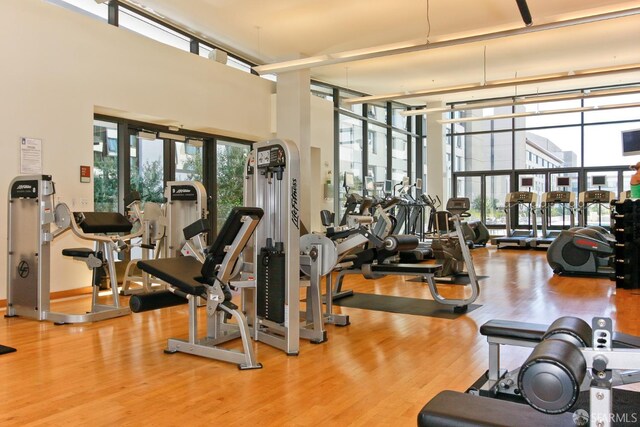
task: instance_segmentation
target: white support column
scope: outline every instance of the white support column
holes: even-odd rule
[[[311,194],[318,194],[322,189],[319,183],[313,184],[310,177],[311,171],[311,151],[310,110],[310,70],[301,70],[278,74],[277,83],[277,99],[276,104],[277,116],[276,125],[277,123],[276,133],[278,138],[288,139],[297,144],[300,156],[301,204],[300,219],[308,230],[311,224],[310,205]]]
[[[446,150],[445,147],[445,132],[446,128],[436,120],[441,119],[441,113],[427,114],[426,121],[426,137],[427,141],[426,154],[427,162],[425,166],[427,184],[426,189],[426,193],[433,196],[437,195],[442,198],[450,196],[447,191],[447,179],[446,175],[448,166],[445,159]],[[429,108],[435,108],[443,106],[443,103],[429,103]]]

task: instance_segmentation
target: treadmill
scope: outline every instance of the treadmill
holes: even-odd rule
[[[536,216],[537,194],[530,191],[509,192],[506,196],[505,204],[506,222],[506,236],[493,238],[491,243],[499,249],[504,248],[531,248],[531,242],[537,238],[537,220]],[[512,226],[513,219],[519,214],[521,205],[524,208],[529,219],[529,228],[525,229],[514,229]],[[528,182],[523,179],[523,183]]]
[[[531,246],[535,248],[547,249],[562,230],[575,227],[575,218],[576,198],[574,192],[561,190],[559,191],[546,192],[542,194],[540,206],[541,222],[542,225],[541,236],[536,238],[531,241]],[[552,211],[554,207],[561,208],[562,222],[560,230],[549,230],[552,220]],[[570,177],[557,177],[557,187],[562,188],[570,185]],[[568,225],[567,222],[567,212],[568,214]]]
[[[579,226],[584,227],[590,226],[588,218],[589,214],[589,207],[595,204],[598,208],[598,218],[597,225],[603,227],[608,230],[611,230],[610,223],[607,225],[603,223],[603,214],[602,209],[603,205],[609,212],[606,216],[610,219],[610,207],[615,198],[615,194],[613,192],[604,190],[590,190],[579,193],[578,202]]]

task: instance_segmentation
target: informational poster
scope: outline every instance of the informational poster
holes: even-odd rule
[[[20,153],[20,174],[42,174],[42,139],[26,138],[21,138]]]
[[[80,182],[83,183],[90,183],[91,181],[91,167],[89,166],[80,166]]]

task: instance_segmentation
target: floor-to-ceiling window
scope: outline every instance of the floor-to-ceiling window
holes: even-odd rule
[[[640,94],[628,94],[612,96],[585,96],[581,94],[594,94],[593,90],[563,94],[567,99],[534,103],[530,102],[492,108],[471,108],[449,114],[449,119],[456,121],[449,126],[446,148],[448,167],[453,169],[452,179],[457,194],[476,197],[480,191],[487,199],[482,207],[481,218],[491,225],[498,227],[504,222],[495,214],[499,211],[492,208],[493,200],[504,207],[504,196],[508,191],[530,190],[538,194],[555,189],[557,176],[571,177],[570,191],[577,191],[599,188],[617,193],[628,188],[628,165],[640,161],[640,156],[622,156],[621,131],[640,128],[640,108],[626,105],[640,102]],[[532,185],[525,189],[520,186],[522,176],[533,178]],[[594,176],[601,178],[605,183],[595,186],[591,183]],[[566,111],[580,109],[588,111]],[[459,108],[455,103],[451,108]],[[614,105],[622,107],[610,109]],[[600,106],[604,108],[586,109]]]
[[[118,124],[112,121],[100,120],[94,120],[93,160],[94,162],[93,172],[94,194],[94,210],[100,212],[119,211],[118,194],[119,196],[118,187],[119,165],[118,158]]]
[[[335,88],[332,97],[336,114],[336,141],[335,145],[337,172],[335,206],[336,212],[342,215],[345,198],[345,190],[343,186],[343,177],[345,172],[351,172],[354,177],[353,187],[348,190],[361,194],[366,190],[369,195],[382,196],[386,181],[392,181],[395,185],[408,176],[413,184],[418,177],[424,180],[425,174],[425,120],[420,118],[420,132],[416,131],[416,124],[418,120],[412,117],[406,117],[400,113],[409,110],[408,106],[397,103],[351,104],[344,101],[362,95],[351,91]],[[375,191],[365,189],[365,181],[373,181]],[[325,93],[316,91],[319,95],[329,99]]]
[[[164,189],[168,181],[198,181],[204,185],[208,195],[207,207],[213,235],[232,207],[242,205],[244,164],[247,155],[251,148],[251,142],[186,130],[169,131],[166,127],[97,115],[94,121],[94,203],[96,211],[123,211],[123,197],[134,191],[140,193],[142,201],[164,202]]]

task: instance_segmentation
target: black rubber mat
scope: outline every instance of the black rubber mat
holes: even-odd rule
[[[17,351],[16,349],[11,347],[0,345],[0,354],[3,354],[15,352]]]
[[[362,293],[355,293],[351,296],[342,298],[334,301],[334,304],[338,306],[363,309],[415,315],[425,316],[449,319],[454,319],[466,313],[454,313],[454,306],[446,306],[431,300],[383,295]],[[472,304],[468,306],[467,313],[481,307],[481,305]]]
[[[437,284],[465,285],[470,284],[470,278],[466,275],[458,275],[453,277],[452,281],[444,280],[441,281],[437,278],[435,278]],[[426,283],[426,281],[419,277],[412,279],[407,280],[413,282],[422,282]],[[482,276],[478,275],[477,277],[478,281],[480,281],[488,278],[490,276]]]

